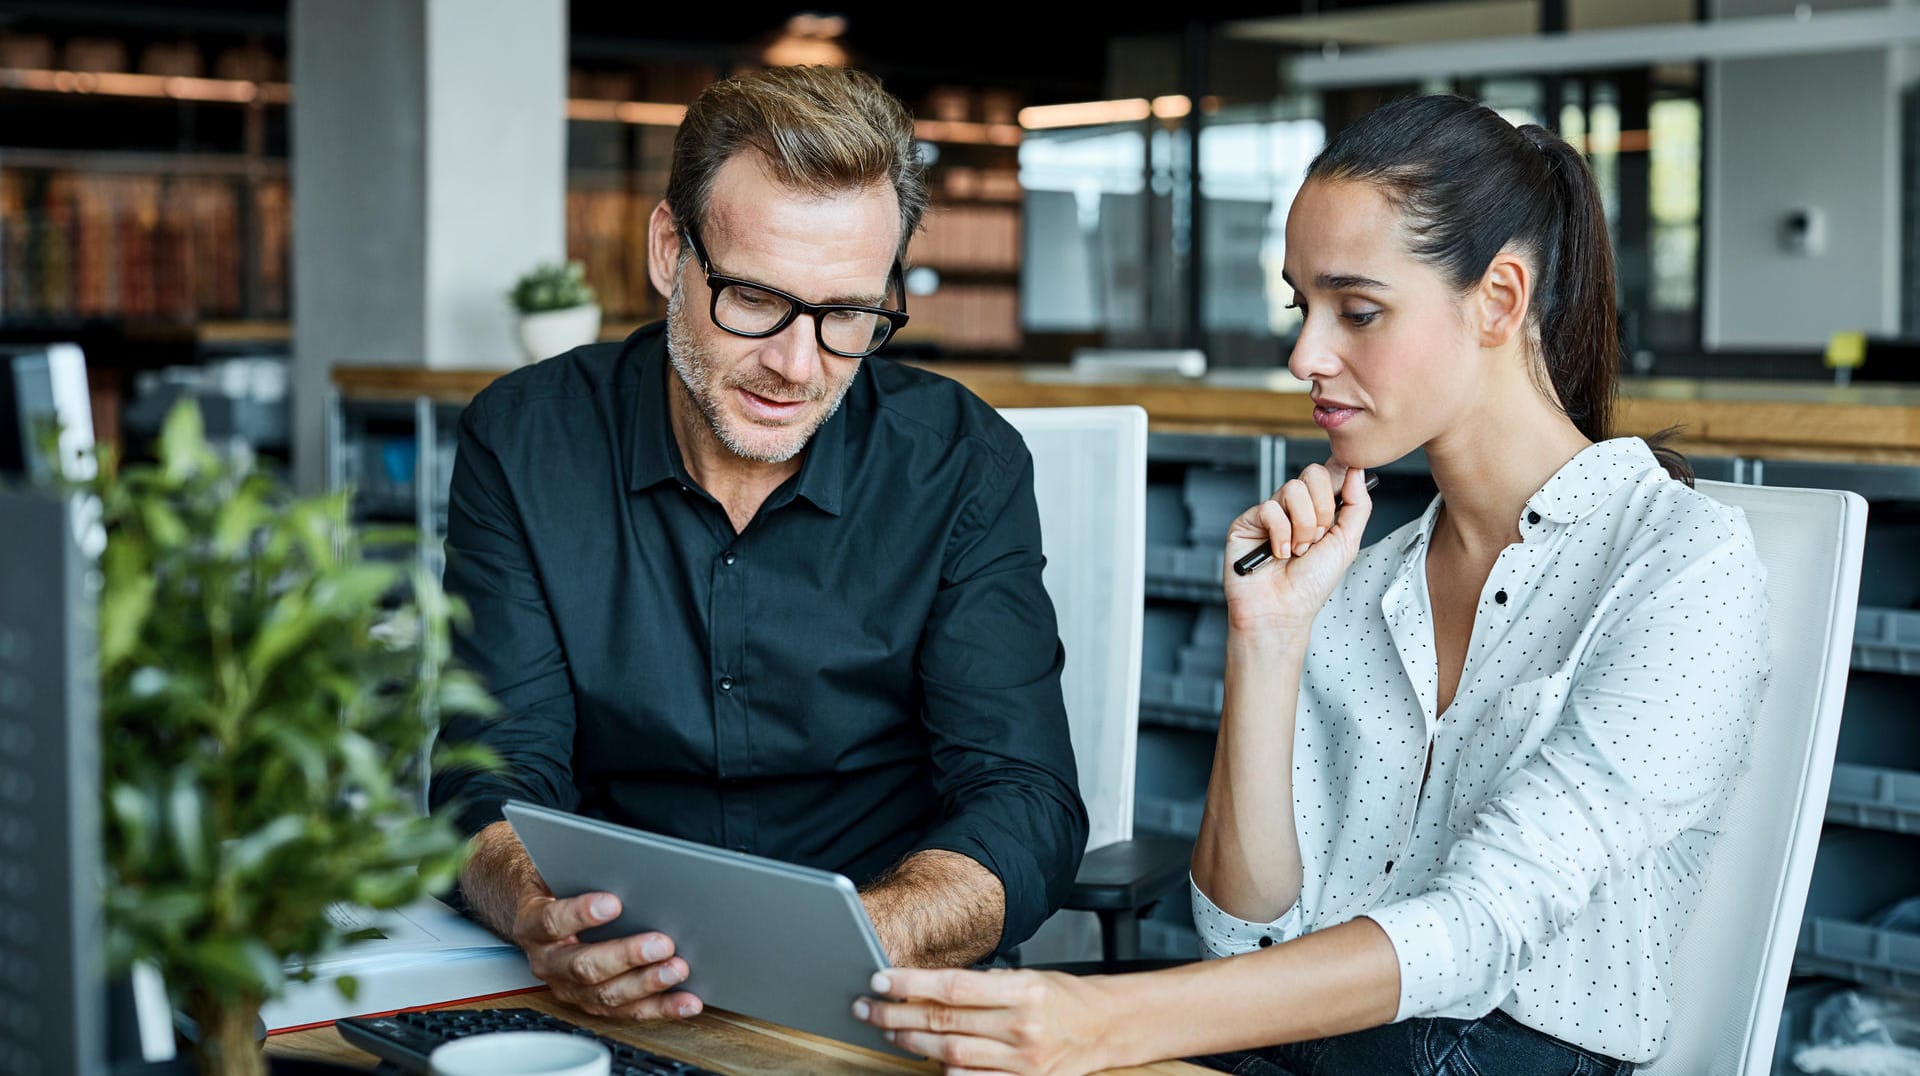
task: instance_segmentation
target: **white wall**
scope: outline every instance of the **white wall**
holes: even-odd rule
[[[430,366],[508,366],[521,360],[505,295],[515,280],[537,262],[565,259],[567,20],[563,0],[428,0],[426,12],[427,83],[425,363]]]
[[[1899,324],[1900,274],[1899,77],[1905,62],[1888,50],[1708,63],[1703,321],[1708,347],[1819,348],[1836,331],[1896,332]],[[1779,237],[1784,215],[1799,207],[1813,207],[1823,216],[1826,241],[1818,253],[1798,256],[1784,249]],[[1784,0],[1719,0],[1714,12],[1727,17],[1779,14],[1793,10]],[[1818,9],[1861,5],[1826,3]]]

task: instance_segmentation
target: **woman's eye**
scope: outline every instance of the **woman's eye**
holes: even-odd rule
[[[1374,310],[1348,313],[1341,315],[1352,324],[1358,327],[1363,327],[1370,324],[1380,315],[1381,311]]]

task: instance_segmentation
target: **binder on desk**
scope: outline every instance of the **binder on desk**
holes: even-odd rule
[[[328,916],[345,931],[376,930],[381,936],[351,944],[334,953],[288,968],[289,976],[304,969],[313,973],[310,982],[290,982],[283,996],[264,1005],[260,1016],[270,1033],[299,1030],[350,1016],[380,1015],[404,1009],[473,1000],[540,988],[544,985],[532,975],[524,953],[430,897],[404,908],[378,912],[339,904],[329,909]],[[356,987],[352,1000],[342,994],[337,983],[343,976],[355,979]]]

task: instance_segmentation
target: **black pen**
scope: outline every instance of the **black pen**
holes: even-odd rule
[[[1246,576],[1258,569],[1274,557],[1274,552],[1270,543],[1255,549],[1234,562],[1233,569],[1237,575]],[[1364,481],[1365,488],[1370,491],[1377,487],[1380,479],[1377,472],[1368,474]],[[1344,503],[1336,491],[1335,500],[1336,511]]]

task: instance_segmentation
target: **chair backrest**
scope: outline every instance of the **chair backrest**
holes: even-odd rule
[[[1134,806],[1135,756],[1144,611],[1146,412],[1137,406],[1004,409],[999,412],[1023,435],[1033,459],[1046,566],[1042,577],[1056,613],[1066,657],[1062,686],[1082,792],[1090,817],[1089,849],[1131,838]]]
[[[1772,671],[1751,741],[1750,765],[1730,797],[1722,833],[1714,845],[1703,894],[1673,958],[1673,1022],[1661,1055],[1638,1071],[1655,1076],[1760,1076],[1771,1070],[1775,1038],[1825,810],[1851,653],[1867,506],[1856,494],[1825,490],[1751,486],[1702,481],[1698,487],[1716,500],[1744,511],[1765,569]]]

